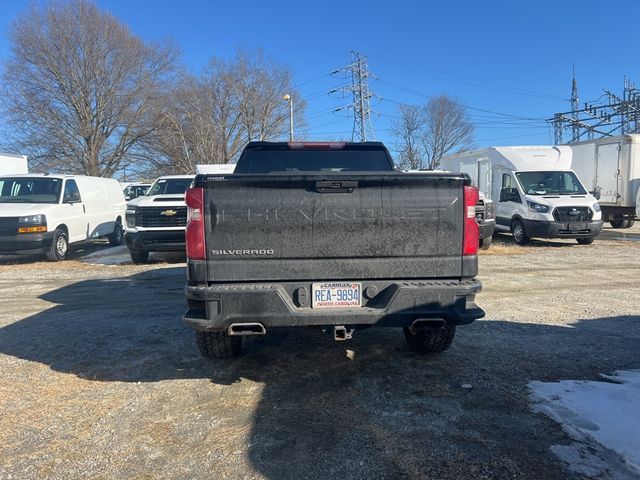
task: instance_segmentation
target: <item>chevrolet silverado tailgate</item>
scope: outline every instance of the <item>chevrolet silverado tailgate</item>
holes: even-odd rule
[[[460,277],[462,268],[463,209],[463,176],[443,173],[407,174],[392,172],[371,174],[299,175],[256,175],[200,176],[195,182],[205,187],[206,219],[207,275],[209,282],[315,280]]]

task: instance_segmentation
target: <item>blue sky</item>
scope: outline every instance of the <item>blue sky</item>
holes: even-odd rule
[[[343,79],[331,77],[329,72],[349,62],[351,49],[367,54],[370,68],[378,77],[369,87],[383,99],[374,107],[380,115],[373,119],[377,139],[392,144],[389,129],[399,103],[423,103],[431,94],[448,93],[466,104],[476,126],[477,146],[551,143],[551,131],[543,120],[556,112],[569,110],[572,62],[575,66],[581,101],[596,100],[605,88],[621,92],[625,73],[640,84],[640,64],[637,58],[637,21],[640,11],[640,1],[545,1],[337,2],[270,1],[262,2],[99,0],[98,4],[118,17],[136,33],[149,41],[172,36],[182,49],[184,64],[197,72],[211,56],[230,57],[238,47],[260,48],[293,70],[296,84],[307,101],[308,137],[314,139],[350,138],[353,120],[344,115],[330,112],[348,101],[327,95],[327,91],[344,83]],[[0,60],[8,55],[7,32],[15,16],[29,2],[20,0],[4,0],[0,12]]]

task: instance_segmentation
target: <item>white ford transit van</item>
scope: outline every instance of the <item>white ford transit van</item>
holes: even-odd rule
[[[469,174],[480,191],[495,202],[496,231],[511,232],[516,243],[521,245],[527,243],[530,238],[563,238],[574,239],[581,244],[590,244],[601,233],[603,225],[601,209],[595,197],[588,192],[575,173],[571,170],[572,152],[569,146],[520,146],[516,147],[495,147],[452,155],[441,160],[441,167]]]
[[[120,245],[124,241],[123,224],[125,216],[126,204],[121,187],[115,179],[84,176],[29,174],[24,175],[0,176],[0,254],[30,254],[45,253],[48,259],[54,261],[65,260],[69,251],[69,245],[97,238],[106,237],[112,245]]]

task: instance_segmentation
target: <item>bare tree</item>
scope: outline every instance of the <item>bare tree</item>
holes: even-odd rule
[[[392,123],[392,133],[396,139],[396,150],[398,154],[397,166],[404,170],[408,169],[415,170],[423,168],[424,151],[423,150],[422,140],[424,127],[424,110],[418,106],[404,104],[399,106],[396,119]]]
[[[11,54],[3,70],[4,86],[3,110],[11,133],[10,147],[29,155],[36,167],[97,176],[112,176],[144,138],[154,131],[163,109],[163,90],[171,79],[178,51],[171,45],[154,45],[143,42],[111,14],[100,10],[89,0],[70,0],[42,5],[36,3],[16,19],[10,32]]]
[[[430,99],[425,107],[424,117],[425,121],[422,141],[426,158],[426,167],[430,169],[438,169],[442,157],[450,153],[455,153],[472,149],[474,145],[474,126],[470,121],[466,112],[466,107],[457,102],[447,95],[440,95]]]
[[[164,113],[158,129],[144,141],[150,156],[161,169],[193,173],[196,164],[227,163],[236,159],[246,143],[253,140],[272,140],[284,137],[287,131],[289,110],[282,94],[288,93],[296,99],[296,125],[301,126],[305,105],[292,85],[292,75],[289,69],[277,63],[259,51],[252,52],[240,50],[234,59],[228,61],[212,58],[207,66],[199,76],[186,75],[168,95],[171,105]]]

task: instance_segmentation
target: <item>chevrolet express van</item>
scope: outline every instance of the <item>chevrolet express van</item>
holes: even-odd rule
[[[123,226],[126,208],[126,202],[120,185],[115,179],[68,175],[28,174],[22,175],[0,176],[0,254],[22,255],[43,253],[51,261],[64,260],[68,255],[70,245],[100,238],[108,238],[111,245],[123,244],[124,236]]]

